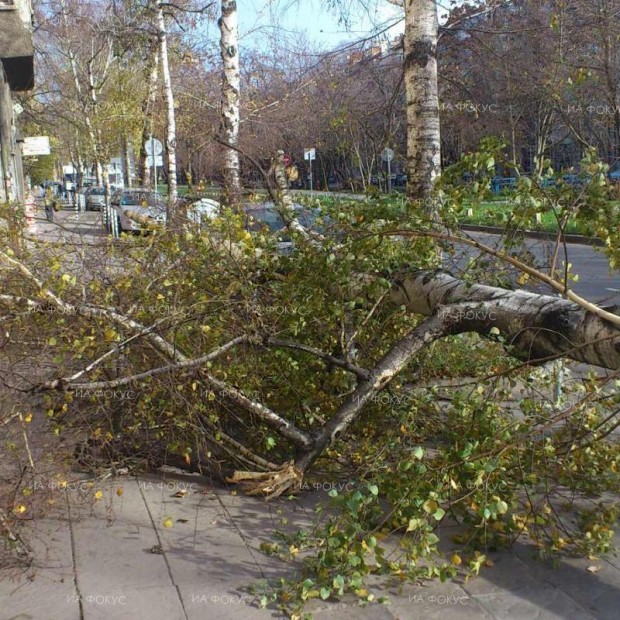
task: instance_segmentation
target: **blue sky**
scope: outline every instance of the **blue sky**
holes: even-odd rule
[[[384,27],[396,21],[402,10],[389,4],[386,0],[366,0],[366,9],[360,9],[360,0],[340,0],[342,5],[351,7],[349,14],[349,24],[339,23],[339,14],[326,8],[327,2],[319,0],[242,0],[238,4],[242,45],[255,45],[267,36],[281,34],[287,37],[294,37],[296,33],[305,32],[310,41],[327,49],[335,47],[340,43],[359,39],[369,35],[375,29]],[[400,30],[396,27],[389,31],[390,38],[397,35]]]

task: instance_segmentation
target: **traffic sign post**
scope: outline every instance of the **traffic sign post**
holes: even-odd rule
[[[394,156],[394,151],[391,149],[386,147],[381,153],[381,157],[383,161],[387,162],[387,189],[388,193],[391,193],[391,162]]]
[[[313,190],[313,162],[316,158],[316,148],[310,148],[308,149],[304,149],[304,160],[309,161],[309,167],[310,165],[309,173],[309,177],[310,191],[312,196]]]
[[[163,145],[161,141],[151,136],[149,141],[145,142],[145,150],[149,158],[147,165],[152,164],[154,184],[154,191],[157,192],[157,167],[158,165],[163,167],[163,159],[161,155],[163,151]]]

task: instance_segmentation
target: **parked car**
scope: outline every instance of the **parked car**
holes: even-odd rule
[[[117,219],[119,233],[124,232],[140,231],[144,228],[140,221],[144,218],[154,223],[165,224],[166,216],[166,204],[162,196],[158,193],[141,189],[118,189],[113,193],[110,201],[112,213]],[[111,227],[104,214],[104,225],[110,233]]]
[[[187,219],[192,223],[200,226],[203,222],[203,220],[219,216],[222,209],[220,203],[215,200],[208,198],[201,198],[189,203],[186,208]]]
[[[272,234],[276,236],[278,251],[286,254],[291,252],[293,247],[291,238],[284,221],[273,202],[268,201],[261,203],[255,203],[243,205],[246,216],[245,228],[250,232]],[[308,230],[320,231],[318,220],[321,214],[318,210],[308,208],[298,203],[294,203],[293,207],[296,216],[301,225]]]
[[[85,211],[102,211],[105,207],[105,187],[88,187],[84,193],[85,199]]]
[[[620,165],[616,164],[608,173],[608,177],[611,183],[620,183]]]
[[[504,191],[515,189],[517,186],[517,178],[513,177],[508,177],[494,176],[491,181],[491,189],[494,194],[499,194]]]

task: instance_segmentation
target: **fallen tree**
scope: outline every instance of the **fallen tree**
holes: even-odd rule
[[[221,432],[224,441],[242,453],[245,460],[273,473],[259,476],[237,472],[231,480],[249,482],[249,490],[272,496],[300,488],[310,466],[347,431],[363,412],[368,402],[391,383],[425,347],[437,340],[451,335],[472,332],[491,339],[500,337],[509,354],[523,360],[537,363],[563,357],[614,370],[620,369],[620,327],[572,301],[556,297],[467,283],[441,270],[425,270],[393,277],[389,296],[393,304],[406,308],[407,312],[428,317],[391,345],[387,351],[368,368],[361,368],[349,359],[324,352],[303,342],[286,341],[257,330],[249,330],[196,357],[187,354],[176,344],[160,334],[160,324],[144,324],[117,310],[67,302],[44,285],[25,264],[2,252],[4,267],[16,272],[34,289],[32,297],[0,294],[1,303],[13,312],[22,311],[45,313],[56,311],[64,316],[100,320],[124,331],[124,340],[68,376],[60,376],[38,385],[32,389],[82,393],[137,385],[161,375],[177,375],[189,370],[198,372],[202,386],[224,396],[224,400],[240,409],[292,445],[297,455],[294,461],[280,466],[242,446],[238,439]],[[243,389],[218,377],[206,367],[235,349],[293,349],[337,367],[354,377],[356,384],[350,395],[316,428],[301,428],[284,412],[278,412],[244,393]],[[167,360],[165,364],[110,380],[89,381],[87,377],[111,358],[119,355],[139,339],[145,341]]]
[[[341,575],[347,588],[361,594],[359,573],[371,574],[382,556],[377,533],[401,532],[406,559],[385,565],[388,572],[418,577],[419,560],[437,549],[436,525],[448,514],[470,526],[472,540],[509,542],[526,533],[555,553],[569,544],[587,555],[608,550],[615,511],[602,502],[579,512],[578,529],[564,524],[555,507],[552,488],[565,488],[581,500],[616,488],[620,453],[612,434],[619,424],[620,325],[616,308],[599,308],[519,258],[448,231],[428,229],[410,217],[390,217],[380,203],[335,206],[314,230],[303,229],[276,163],[272,193],[290,230],[294,251],[281,254],[273,237],[260,230],[250,233],[239,214],[224,214],[201,230],[188,226],[87,246],[38,244],[17,254],[0,251],[1,384],[21,403],[37,402],[5,418],[21,424],[4,443],[26,438],[31,420],[62,438],[76,437],[87,442],[74,461],[91,469],[171,464],[240,483],[247,492],[269,498],[329,485],[343,513],[313,534],[317,552],[313,573],[326,593]],[[465,243],[540,280],[560,297],[475,283],[497,273],[466,273],[459,277],[433,267],[437,242]],[[4,509],[10,529],[28,511],[38,473],[25,457],[17,490]],[[596,376],[570,379],[570,366],[558,397],[553,370],[545,362],[562,358],[599,367]],[[423,380],[419,376],[436,356],[443,381]],[[292,584],[281,600],[307,599],[303,584]],[[451,576],[456,566],[442,564],[434,575]],[[104,458],[94,464],[84,453],[89,446]],[[287,547],[294,550],[309,542],[306,533]],[[468,562],[473,571],[480,569],[480,554]],[[345,493],[333,481],[348,480]],[[462,358],[452,369],[452,350]]]

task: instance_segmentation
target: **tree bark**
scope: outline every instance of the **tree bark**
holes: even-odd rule
[[[225,201],[229,206],[234,207],[239,204],[241,195],[239,153],[234,147],[238,146],[240,115],[240,74],[239,61],[237,5],[236,0],[221,0],[221,16],[218,22],[221,34],[220,43],[220,51],[223,65],[221,111],[221,140],[229,145],[224,148],[223,168]]]
[[[497,328],[511,355],[533,362],[560,357],[568,357],[574,360],[615,370],[620,369],[620,327],[573,302],[562,298],[537,294],[522,290],[513,291],[484,285],[467,283],[443,271],[430,272],[423,271],[395,278],[391,296],[392,302],[404,306],[411,312],[428,316],[455,312],[459,321],[454,323],[451,333],[467,331],[476,332],[487,337],[493,328]],[[607,308],[611,314],[619,315],[618,308]]]
[[[162,71],[167,105],[167,125],[166,148],[168,160],[168,210],[167,215],[168,223],[174,217],[178,193],[177,188],[176,139],[176,125],[174,96],[171,79],[168,55],[167,35],[166,24],[162,6],[164,3],[159,0],[157,0],[157,27],[159,47],[161,56]]]
[[[140,159],[138,169],[140,173],[141,182],[143,189],[150,189],[151,185],[151,167],[147,165],[147,154],[145,146],[153,134],[153,121],[152,116],[157,96],[157,84],[159,73],[159,46],[157,40],[152,47],[146,72],[148,81],[147,86],[147,92],[145,98],[142,103],[142,113],[143,117],[142,134],[140,148]]]
[[[434,182],[440,173],[440,134],[437,67],[437,49],[438,21],[435,0],[405,0],[404,73],[407,111],[407,195],[411,200],[420,202],[423,209],[430,215],[434,215],[429,199]]]

